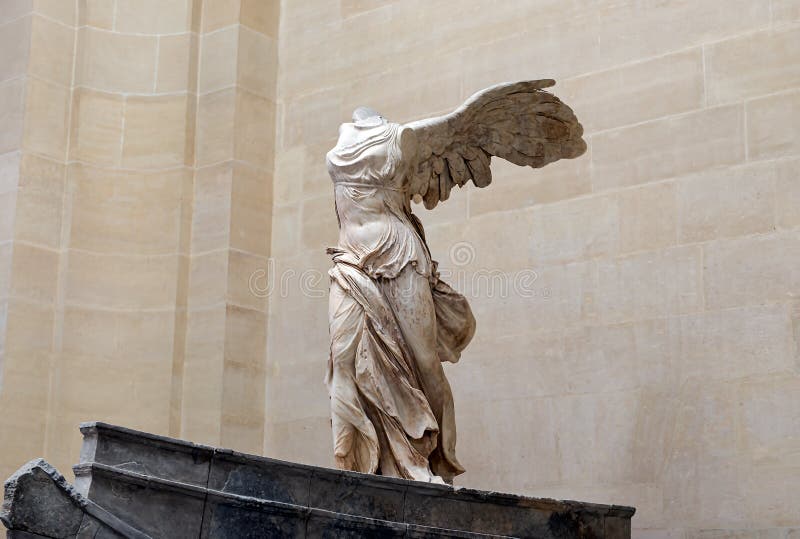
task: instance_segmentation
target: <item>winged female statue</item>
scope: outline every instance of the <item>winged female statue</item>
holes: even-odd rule
[[[496,155],[517,165],[538,168],[560,159],[578,157],[586,151],[582,127],[571,109],[545,89],[556,84],[552,79],[500,84],[478,92],[451,114],[402,125],[388,121],[373,110],[364,107],[354,110],[352,122],[340,125],[338,143],[327,155],[327,168],[333,181],[340,234],[337,247],[327,249],[332,256],[329,314],[331,344],[326,383],[330,393],[335,462],[339,468],[423,481],[452,483],[454,476],[465,472],[455,455],[456,429],[452,392],[441,365],[443,361],[457,362],[475,332],[475,321],[465,298],[439,279],[436,262],[431,257],[421,223],[411,211],[411,200],[421,198],[428,209],[449,198],[452,188],[470,180],[479,188],[491,183],[490,159]]]

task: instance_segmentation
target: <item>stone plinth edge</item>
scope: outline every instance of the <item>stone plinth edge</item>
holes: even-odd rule
[[[10,531],[10,536],[15,537],[63,537],[65,532],[77,534],[97,533],[103,528],[107,537],[119,537],[127,539],[152,539],[148,535],[133,528],[103,508],[82,496],[55,468],[42,459],[34,459],[23,466],[5,482],[5,491],[0,520]]]
[[[12,539],[92,537],[109,538],[231,539],[241,537],[331,538],[358,537],[454,538],[477,539],[492,537],[534,537],[542,539],[630,539],[630,520],[636,510],[630,507],[535,498],[370,475],[294,463],[174,439],[99,422],[81,424],[84,441],[79,464],[74,466],[75,486],[71,486],[50,465],[39,459],[26,465],[7,482],[3,518]]]

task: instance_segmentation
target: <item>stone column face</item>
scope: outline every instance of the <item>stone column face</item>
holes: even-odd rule
[[[249,274],[265,268],[270,245],[272,153],[278,7],[271,2],[218,2],[195,0],[144,1],[132,0],[41,2],[5,2],[0,9],[0,95],[0,257],[0,416],[0,428],[20,434],[0,440],[0,469],[8,472],[33,455],[43,455],[63,470],[76,461],[80,443],[73,427],[86,419],[101,419],[260,453],[263,443],[263,378],[266,342],[266,299],[249,293]]]
[[[208,443],[233,445],[242,450],[261,453],[263,445],[267,297],[257,284],[265,281],[270,246],[277,54],[277,3],[238,1],[229,3],[203,2],[199,41],[199,64],[194,199],[191,227],[185,353],[183,369],[181,433],[187,437]]]
[[[60,262],[63,248],[62,211],[65,186],[76,18],[74,2],[54,3],[16,1],[3,3],[0,11],[0,121],[0,288],[0,429],[8,434],[1,440],[3,456],[0,472],[6,474],[30,456],[44,453],[55,340],[57,336],[56,313],[59,301]]]

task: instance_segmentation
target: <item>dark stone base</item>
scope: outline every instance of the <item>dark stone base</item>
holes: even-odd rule
[[[83,424],[84,441],[80,463],[74,467],[77,482],[73,488],[45,461],[32,461],[7,481],[2,517],[11,538],[170,538],[246,539],[251,538],[362,538],[366,537],[453,538],[517,537],[540,538],[629,539],[634,508],[532,498],[471,490],[302,465],[209,447],[99,423]]]

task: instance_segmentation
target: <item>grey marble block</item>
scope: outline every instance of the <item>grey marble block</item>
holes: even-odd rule
[[[73,488],[45,461],[32,461],[7,481],[2,517],[11,538],[170,538],[236,539],[257,538],[456,538],[519,537],[543,539],[629,539],[633,508],[516,496],[316,467],[218,449],[101,423],[82,424],[84,443],[80,463],[74,467],[76,482]]]

